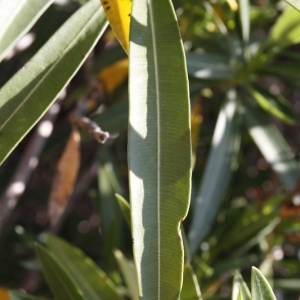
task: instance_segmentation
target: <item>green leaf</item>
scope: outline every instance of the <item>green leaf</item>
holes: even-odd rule
[[[108,277],[91,259],[84,255],[82,251],[76,247],[69,244],[61,239],[50,234],[46,234],[46,244],[54,258],[65,268],[65,272],[76,286],[85,300],[100,299],[105,299],[117,300],[121,299],[113,282]]]
[[[249,0],[239,0],[238,3],[239,3],[238,8],[239,16],[241,27],[242,37],[243,41],[244,55],[245,59],[249,60],[249,52],[248,45],[250,33],[250,21],[249,4]]]
[[[36,251],[39,259],[42,265],[43,272],[47,282],[53,294],[57,300],[85,300],[79,289],[76,285],[71,279],[64,268],[65,262],[63,265],[59,262],[57,260],[50,252],[40,245],[36,245]]]
[[[200,189],[197,195],[192,222],[188,233],[190,252],[192,256],[197,250],[200,243],[209,230],[216,215],[220,204],[223,199],[229,183],[231,175],[236,164],[240,146],[240,131],[239,118],[237,113],[238,107],[235,92],[231,90],[228,94],[226,101],[220,111],[213,138],[212,145],[202,181]]]
[[[288,3],[300,12],[300,1],[298,0],[284,0]]]
[[[133,262],[128,260],[123,254],[121,251],[115,249],[114,254],[122,274],[127,287],[130,295],[130,299],[133,300],[138,300],[139,298],[138,282],[135,268]]]
[[[4,58],[9,51],[14,47],[19,40],[35,23],[48,7],[52,4],[53,0],[34,0],[20,1],[2,0],[0,3],[0,61]]]
[[[267,47],[273,48],[276,52],[291,45],[296,44],[300,42],[300,23],[299,12],[292,7],[288,7],[281,15],[277,20],[275,24],[272,28],[267,43]]]
[[[122,212],[129,227],[130,228],[131,228],[131,224],[130,207],[129,203],[120,195],[119,194],[115,194],[116,198],[118,202]]]
[[[267,66],[263,66],[263,67],[260,71],[260,73],[269,75],[273,76],[277,76],[287,80],[294,80],[298,82],[300,82],[300,75],[299,71],[300,65],[300,60],[295,60],[289,59],[289,61],[287,62],[280,62],[280,68],[278,64]]]
[[[184,267],[183,285],[180,297],[180,300],[201,300],[202,298],[197,278],[190,264],[186,264]]]
[[[129,158],[131,202],[131,214],[134,255],[138,276],[140,296],[144,299],[178,299],[182,284],[183,262],[183,247],[180,235],[180,223],[186,216],[188,209],[190,193],[191,158],[190,116],[188,85],[183,47],[174,11],[170,0],[160,1],[155,0],[145,1],[134,0],[132,11],[129,58],[130,62],[129,71],[130,116],[129,133]]]
[[[253,85],[251,86],[247,86],[248,91],[252,94],[253,97],[257,102],[259,106],[271,114],[285,122],[290,124],[294,124],[298,121],[292,107],[288,101],[283,97],[279,95],[274,95],[267,91],[257,85]]]
[[[263,275],[257,268],[253,267],[252,266],[251,281],[251,294],[252,292],[251,300],[276,300],[275,296],[268,282]]]
[[[236,72],[234,68],[229,65],[229,60],[226,56],[214,54],[210,54],[204,53],[206,54],[187,53],[186,55],[188,72],[190,76],[200,79],[207,80],[223,80],[231,78],[235,76]]]
[[[45,298],[39,298],[31,295],[25,294],[21,292],[17,291],[9,291],[10,300],[45,300]]]
[[[0,126],[0,165],[21,140],[43,115],[58,95],[65,87],[80,67],[106,28],[107,22],[103,10],[100,6],[99,0],[91,0],[73,15],[66,22],[50,39],[39,51],[0,91],[0,113],[2,122]]]
[[[237,271],[236,270],[233,280],[233,285],[232,296],[232,300],[239,300],[237,299],[246,300],[251,300],[251,295],[248,287],[247,286],[247,285],[243,279],[242,275]]]
[[[260,111],[248,105],[245,105],[244,110],[244,118],[243,118],[251,136],[257,146],[266,160],[277,174],[279,178],[288,190],[292,190],[296,185],[299,175],[299,169],[297,161],[294,159],[294,155],[287,143],[277,128],[267,120],[267,116]]]

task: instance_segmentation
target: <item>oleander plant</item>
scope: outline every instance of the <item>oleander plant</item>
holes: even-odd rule
[[[299,170],[300,148],[299,129],[300,101],[300,0],[202,0],[0,0],[0,299],[115,300],[211,300],[216,299],[251,300],[298,299],[300,295],[300,191]]]

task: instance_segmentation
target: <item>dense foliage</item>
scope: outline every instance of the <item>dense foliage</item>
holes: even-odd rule
[[[288,1],[294,8],[281,1],[268,2],[240,0],[197,1],[193,0],[122,0],[73,0],[34,0],[20,1],[0,0],[0,72],[0,287],[0,299],[104,299],[276,299],[296,299],[299,295],[300,278],[299,249],[299,115],[300,21],[299,3]]]

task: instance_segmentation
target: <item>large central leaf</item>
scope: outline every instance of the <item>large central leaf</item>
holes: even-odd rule
[[[178,299],[182,283],[183,259],[183,249],[180,231],[180,223],[185,217],[188,209],[190,190],[191,160],[191,152],[188,85],[184,53],[174,11],[170,0],[153,0],[143,1],[135,0],[133,4],[132,12],[129,55],[130,63],[130,81],[129,85],[130,91],[129,155],[130,177],[132,227],[134,243],[134,253],[141,299]]]

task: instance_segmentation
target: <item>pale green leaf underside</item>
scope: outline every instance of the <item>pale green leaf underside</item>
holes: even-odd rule
[[[246,300],[251,300],[251,295],[248,287],[240,273],[237,270],[233,279],[232,299],[233,300],[239,300],[237,299]]]
[[[82,64],[89,53],[105,29],[107,24],[106,18],[98,0],[91,0],[74,14],[50,39],[40,50],[0,91],[0,113],[1,117],[0,134],[0,165],[26,134],[42,116],[58,95],[68,83]]]
[[[275,296],[268,282],[261,272],[256,268],[252,266],[251,281],[251,300],[276,300]]]
[[[46,244],[49,249],[58,262],[63,264],[68,275],[76,285],[81,292],[85,300],[104,300],[109,299],[114,300],[118,300],[122,299],[117,292],[117,288],[114,284],[102,270],[96,266],[92,260],[83,254],[81,250],[69,244],[61,239],[49,234],[47,234]]]
[[[237,111],[237,104],[234,91],[229,91],[228,98],[220,111],[214,134],[209,157],[205,169],[200,189],[197,196],[194,209],[194,213],[188,236],[189,242],[189,247],[191,255],[195,254],[200,243],[207,233],[216,215],[219,206],[227,189],[232,172],[238,156],[240,145],[240,129]]]
[[[0,61],[4,58],[7,53],[13,48],[18,41],[34,24],[37,20],[50,5],[54,0],[20,0],[16,1],[8,0],[1,0],[0,3]]]
[[[178,299],[182,283],[183,261],[183,247],[180,235],[180,222],[187,214],[190,192],[191,156],[189,94],[184,53],[174,11],[170,0],[161,1],[155,0],[141,1],[135,0],[133,4],[131,24],[129,80],[130,106],[129,119],[129,155],[132,233],[134,242],[133,246],[141,299]]]
[[[298,0],[284,0],[288,3],[300,12],[300,1]]]

